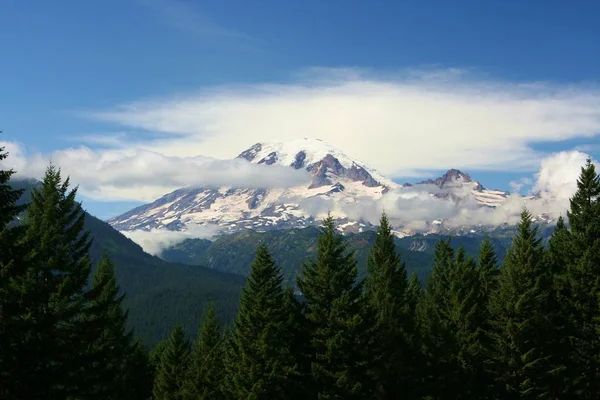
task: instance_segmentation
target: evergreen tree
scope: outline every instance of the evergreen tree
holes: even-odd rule
[[[168,338],[159,340],[149,353],[149,357],[150,363],[154,370],[157,371],[159,367],[164,351],[168,344]]]
[[[552,324],[554,311],[551,306],[552,284],[552,273],[546,262],[537,227],[532,227],[532,219],[529,211],[523,211],[518,229],[518,233],[507,255],[499,276],[499,288],[492,296],[490,303],[492,348],[491,359],[494,374],[499,384],[497,390],[500,398],[559,398],[561,383],[554,378],[563,368],[560,357],[556,357],[557,334]]]
[[[487,288],[488,277],[479,269],[472,257],[467,257],[462,248],[458,252],[451,276],[450,291],[451,295],[447,314],[450,318],[449,325],[454,334],[457,351],[456,357],[458,380],[456,399],[485,398],[485,394],[488,390],[485,378],[484,367],[480,357],[481,339],[481,329],[487,318],[488,295]]]
[[[423,288],[421,283],[416,273],[412,272],[411,276],[407,290],[406,302],[409,309],[409,315],[413,316],[413,322],[412,323],[414,327],[412,330],[417,334],[419,329],[417,322],[417,311],[418,305],[423,293]]]
[[[373,357],[376,361],[375,376],[377,383],[377,397],[382,399],[393,398],[401,393],[408,398],[414,391],[413,373],[414,361],[413,349],[410,342],[413,332],[413,327],[411,311],[408,301],[407,290],[409,285],[405,266],[396,250],[393,234],[387,216],[383,213],[375,241],[371,249],[367,262],[367,277],[365,281],[365,294],[368,305],[375,318],[371,331],[376,340]]]
[[[570,202],[570,209],[567,213],[571,230],[568,234],[564,228],[559,231],[552,245],[561,250],[554,252],[559,263],[567,262],[567,271],[564,277],[568,285],[566,296],[561,297],[563,305],[567,304],[567,311],[570,316],[571,325],[575,329],[573,336],[572,362],[576,369],[579,378],[575,384],[579,396],[584,399],[596,399],[600,397],[600,336],[600,306],[599,302],[600,294],[600,178],[597,174],[594,164],[588,159],[586,165],[582,168],[577,184],[577,190]]]
[[[21,372],[16,367],[16,361],[22,348],[18,345],[21,340],[17,326],[19,318],[19,311],[18,294],[13,285],[15,277],[23,273],[24,263],[22,257],[25,249],[19,246],[23,232],[23,226],[14,226],[13,222],[24,209],[24,206],[17,206],[16,202],[22,196],[23,190],[13,190],[9,184],[10,178],[14,174],[14,170],[0,170],[0,344],[0,394],[0,398],[10,398],[15,392],[15,385],[18,381],[18,376]],[[0,162],[9,156],[4,147],[0,147]]]
[[[287,329],[288,325],[282,285],[282,275],[265,245],[261,243],[257,250],[255,259],[251,266],[250,276],[247,280],[247,285],[242,292],[240,309],[235,320],[229,347],[227,365],[228,392],[234,399],[286,399],[292,396],[288,389],[289,383],[296,379],[297,367],[291,350],[288,346],[290,333]]]
[[[479,255],[477,264],[477,268],[480,274],[481,283],[484,285],[483,292],[488,294],[495,290],[497,283],[497,277],[499,273],[497,253],[496,253],[488,236],[486,236],[481,244],[479,251]]]
[[[362,284],[357,282],[358,273],[354,253],[348,252],[342,237],[336,232],[333,220],[330,215],[324,222],[324,228],[317,242],[317,257],[303,265],[302,273],[298,278],[298,284],[306,301],[306,316],[311,338],[311,368],[313,383],[314,397],[321,399],[361,399],[371,396],[373,388],[367,373],[370,368],[368,350],[369,339],[365,333],[369,331],[364,322],[364,301],[362,295]]]
[[[224,356],[223,337],[217,318],[217,314],[213,303],[210,303],[207,312],[203,318],[198,337],[195,343],[191,357],[191,362],[185,389],[184,399],[195,400],[216,400],[224,398],[223,387],[222,381],[224,376],[224,365],[223,360]]]
[[[186,341],[184,331],[180,325],[176,325],[172,332],[168,341],[160,357],[160,361],[154,382],[153,395],[153,400],[182,400],[183,398],[185,383],[189,365],[190,357],[190,351],[188,342]]]
[[[90,396],[89,390],[103,384],[84,373],[89,366],[99,361],[102,355],[90,351],[91,344],[96,342],[101,320],[94,317],[96,311],[93,306],[94,292],[86,289],[90,268],[88,252],[91,243],[88,232],[83,231],[84,213],[75,199],[77,189],[69,190],[69,179],[62,181],[60,171],[51,165],[46,172],[40,190],[33,190],[31,203],[27,209],[27,225],[23,245],[26,262],[24,269],[10,278],[13,298],[18,306],[18,324],[13,327],[13,332],[19,341],[12,346],[19,355],[12,362],[12,368],[19,372],[11,384],[20,398],[57,398]]]
[[[426,284],[422,297],[417,309],[418,323],[422,333],[421,342],[423,355],[422,384],[423,394],[432,399],[442,398],[449,393],[454,393],[458,380],[458,373],[456,357],[458,353],[458,344],[453,328],[450,324],[450,309],[452,270],[455,263],[454,251],[449,240],[439,240],[436,245],[434,253],[434,266]]]
[[[307,321],[304,315],[304,304],[297,299],[291,286],[288,285],[284,293],[283,302],[284,313],[287,317],[286,328],[290,334],[287,335],[288,339],[287,346],[291,350],[293,358],[296,362],[297,366],[297,373],[294,379],[290,379],[289,386],[290,398],[300,400],[305,400],[310,392],[306,390],[310,385],[311,380],[310,349],[310,331],[307,327]]]
[[[101,362],[88,368],[87,375],[96,374],[101,374],[101,385],[98,389],[103,399],[107,396],[117,399],[125,399],[130,394],[127,389],[130,385],[126,371],[126,362],[134,349],[132,341],[132,332],[127,330],[126,326],[128,312],[122,309],[122,303],[126,294],[119,294],[119,289],[115,276],[114,265],[104,252],[92,281],[92,288],[96,296],[94,303],[98,314],[94,317],[102,320],[102,325],[98,326],[99,332],[97,341],[94,345],[94,351],[103,355]]]
[[[125,383],[124,392],[122,398],[126,399],[143,400],[147,400],[152,398],[152,393],[154,378],[153,371],[148,352],[142,343],[138,338],[133,344],[126,355],[124,361],[124,371]]]

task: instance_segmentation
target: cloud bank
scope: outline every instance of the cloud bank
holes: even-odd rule
[[[149,202],[171,191],[187,186],[263,188],[288,187],[310,182],[310,175],[305,171],[279,166],[256,165],[248,162],[244,159],[222,160],[199,156],[191,157],[167,156],[157,152],[145,150],[93,150],[84,146],[56,151],[50,154],[27,154],[22,145],[10,142],[0,142],[0,146],[6,146],[6,150],[10,153],[9,157],[0,163],[1,167],[13,167],[16,171],[16,177],[41,178],[50,161],[61,168],[65,176],[69,175],[73,184],[79,184],[81,194],[91,198],[109,201],[114,200],[136,200]]]
[[[534,148],[537,143],[562,141],[575,138],[594,138],[600,134],[600,88],[593,85],[567,85],[535,82],[525,83],[505,82],[459,70],[404,71],[396,74],[375,74],[368,71],[352,69],[313,69],[297,75],[293,82],[280,84],[268,83],[214,87],[192,94],[153,99],[143,99],[100,112],[87,113],[91,117],[114,123],[122,127],[163,133],[166,137],[135,144],[147,150],[159,151],[167,155],[190,156],[209,154],[219,158],[229,158],[258,141],[284,141],[305,137],[320,138],[388,175],[407,176],[419,171],[443,170],[451,167],[472,170],[532,171],[546,154]]]
[[[578,151],[554,153],[541,161],[539,171],[532,177],[525,177],[516,183],[522,190],[526,185],[530,186],[529,192],[524,195],[513,193],[497,208],[481,207],[470,193],[471,189],[467,187],[446,189],[441,189],[434,185],[418,185],[400,188],[387,193],[378,200],[370,198],[362,198],[353,203],[340,203],[330,198],[285,199],[289,202],[297,202],[314,216],[323,217],[331,210],[333,216],[346,214],[351,220],[363,220],[377,225],[382,212],[385,211],[393,225],[414,232],[430,231],[430,223],[435,220],[442,221],[445,228],[458,228],[478,226],[495,227],[505,224],[516,225],[520,219],[520,214],[525,207],[535,216],[544,215],[554,221],[561,215],[566,216],[566,211],[569,207],[569,200],[576,190],[576,180],[589,155]],[[434,196],[442,193],[454,195],[460,202]],[[595,160],[595,164],[600,172],[600,164]]]
[[[130,231],[122,231],[123,234],[141,246],[145,252],[154,255],[159,255],[164,250],[177,244],[182,242],[186,239],[193,238],[210,239],[219,233],[219,228],[215,226],[188,225],[186,231],[171,231],[160,229],[154,229],[147,231],[142,230]]]

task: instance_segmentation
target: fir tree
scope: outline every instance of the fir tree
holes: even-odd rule
[[[151,399],[154,379],[153,371],[147,350],[138,338],[133,344],[125,356],[124,363],[124,372],[125,381],[124,394],[122,398],[126,399],[145,400]]]
[[[314,396],[320,399],[362,399],[372,395],[372,384],[368,378],[369,364],[367,329],[364,322],[364,301],[362,295],[362,284],[357,282],[358,273],[354,253],[348,252],[342,237],[336,233],[333,220],[330,215],[324,222],[324,228],[317,242],[317,257],[303,265],[302,273],[298,278],[298,284],[306,301],[306,317],[311,336],[311,366]]]
[[[21,398],[59,398],[83,396],[90,396],[89,390],[103,384],[99,381],[94,381],[84,373],[89,366],[99,361],[102,355],[90,351],[91,344],[97,340],[98,325],[102,322],[94,316],[93,304],[94,294],[86,289],[90,268],[88,253],[90,242],[89,233],[83,230],[84,212],[75,198],[77,189],[69,190],[69,179],[62,181],[60,171],[51,165],[46,172],[40,190],[33,190],[31,203],[27,209],[27,224],[23,247],[26,251],[26,269],[11,277],[11,285],[15,291],[15,299],[18,304],[19,320],[13,331],[19,340],[14,347],[19,355],[13,361],[13,368],[20,372],[12,383]]]
[[[0,344],[0,394],[0,398],[10,398],[16,392],[15,384],[19,382],[18,375],[22,372],[15,368],[19,353],[23,348],[18,345],[21,340],[18,327],[19,315],[18,289],[14,287],[15,277],[23,273],[24,267],[23,254],[25,250],[20,244],[23,232],[23,226],[14,226],[13,222],[24,209],[24,206],[17,206],[16,202],[22,196],[23,190],[13,190],[9,184],[10,178],[14,174],[14,170],[0,170]],[[0,162],[9,156],[4,147],[0,147]]]
[[[132,332],[126,328],[128,312],[122,309],[122,303],[126,294],[120,294],[115,276],[114,265],[104,252],[92,281],[92,289],[96,294],[95,305],[97,315],[94,317],[102,320],[102,325],[98,326],[99,332],[97,341],[94,345],[94,351],[103,354],[102,360],[96,365],[91,366],[86,374],[101,374],[102,387],[98,389],[103,396],[111,396],[116,399],[121,398],[125,399],[129,394],[126,387],[130,386],[125,369],[127,360],[131,352],[135,351],[132,341]]]
[[[150,363],[155,372],[158,371],[162,357],[164,351],[168,344],[168,338],[164,338],[159,341],[156,344],[149,353],[149,357]]]
[[[304,310],[304,304],[297,299],[291,286],[288,286],[284,292],[283,303],[284,313],[287,317],[286,324],[286,330],[290,333],[287,335],[288,341],[285,345],[291,350],[293,358],[296,362],[297,368],[297,373],[294,379],[290,379],[289,383],[290,399],[305,400],[310,392],[306,390],[310,385],[311,380],[310,373],[310,331],[307,327],[307,322],[303,312]]]
[[[497,287],[497,277],[499,273],[497,253],[496,253],[488,236],[486,236],[481,244],[479,251],[479,255],[477,264],[477,268],[480,273],[480,278],[481,282],[485,287],[481,290],[485,293],[490,293]]]
[[[190,357],[190,351],[188,342],[186,341],[184,331],[180,325],[176,325],[172,332],[168,341],[160,357],[160,361],[154,382],[153,395],[153,400],[182,400],[184,392],[185,383],[189,365]]]
[[[586,165],[582,168],[577,184],[577,190],[570,202],[570,209],[567,213],[571,230],[569,234],[562,228],[552,245],[561,249],[555,252],[555,259],[559,257],[558,263],[568,262],[565,280],[568,284],[567,293],[562,298],[562,304],[566,306],[574,332],[573,339],[572,363],[576,368],[578,379],[575,383],[578,394],[581,398],[597,399],[600,395],[600,340],[598,334],[600,330],[600,180],[593,163],[588,158]]]
[[[421,342],[423,354],[422,385],[423,394],[433,398],[443,398],[444,393],[448,393],[456,389],[456,384],[458,380],[458,374],[456,356],[458,352],[458,345],[452,326],[450,325],[449,304],[451,293],[452,270],[455,263],[454,251],[449,240],[439,240],[436,245],[434,253],[434,266],[426,284],[422,297],[417,310],[418,322],[422,333]]]
[[[223,387],[222,381],[224,376],[224,365],[223,360],[224,356],[223,337],[217,318],[217,314],[213,303],[210,303],[207,312],[203,318],[198,337],[195,343],[191,357],[191,361],[185,388],[184,399],[193,400],[216,400],[224,398]]]
[[[553,378],[563,369],[559,357],[555,357],[556,333],[552,324],[554,311],[551,307],[552,283],[552,273],[546,262],[537,227],[532,227],[532,219],[529,211],[523,211],[518,229],[518,233],[507,255],[499,276],[499,287],[490,300],[492,350],[491,359],[494,374],[499,384],[497,388],[498,396],[505,398],[558,398],[560,382]]]
[[[241,303],[231,336],[227,366],[228,392],[235,399],[286,399],[292,396],[287,385],[296,378],[297,368],[291,350],[288,346],[290,333],[287,329],[287,317],[284,305],[284,294],[282,286],[282,275],[265,245],[261,244],[258,248],[246,286],[242,292]]]
[[[401,393],[408,398],[413,391],[414,382],[410,379],[413,375],[411,369],[414,365],[413,349],[410,342],[413,332],[411,309],[408,301],[407,290],[409,285],[405,266],[396,250],[393,234],[387,216],[383,213],[375,241],[372,247],[367,262],[367,277],[365,281],[365,295],[369,306],[375,318],[372,328],[372,334],[376,340],[373,357],[376,359],[375,378],[377,382],[377,397],[382,399],[391,398]]]

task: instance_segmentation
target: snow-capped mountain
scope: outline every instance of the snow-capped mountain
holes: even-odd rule
[[[159,229],[185,230],[192,226],[215,226],[226,232],[233,232],[248,228],[261,231],[272,229],[296,228],[315,224],[329,212],[336,218],[339,227],[343,232],[358,231],[373,228],[369,222],[360,216],[362,208],[375,204],[388,192],[410,193],[415,188],[430,191],[433,196],[453,202],[465,202],[474,201],[482,207],[497,207],[507,198],[508,192],[488,190],[468,175],[453,169],[437,179],[424,181],[413,185],[396,183],[373,168],[346,155],[334,147],[317,139],[301,139],[283,143],[257,143],[237,156],[254,164],[279,165],[308,171],[312,178],[309,184],[288,188],[271,188],[257,189],[226,187],[216,188],[182,188],[166,195],[149,204],[141,206],[108,221],[116,229],[124,231]],[[412,232],[399,225],[397,231],[398,235],[408,234]],[[442,222],[433,220],[427,223],[438,230]]]

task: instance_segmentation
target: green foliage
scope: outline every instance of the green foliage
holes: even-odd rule
[[[103,396],[119,399],[126,399],[130,393],[127,389],[130,384],[126,369],[129,355],[135,350],[132,346],[132,332],[126,330],[127,312],[123,310],[121,305],[125,294],[119,294],[119,290],[114,273],[114,263],[104,254],[93,278],[91,290],[95,293],[94,306],[96,310],[94,317],[99,319],[103,322],[97,327],[99,331],[94,346],[96,352],[103,355],[98,365],[93,364],[88,366],[85,374],[89,376],[101,372],[103,384],[96,390]]]
[[[76,396],[95,390],[95,386],[102,384],[101,374],[91,377],[84,373],[88,365],[101,359],[102,354],[94,352],[95,348],[88,346],[97,339],[98,325],[103,322],[96,317],[93,302],[96,293],[86,290],[90,269],[88,252],[90,245],[89,233],[84,231],[84,214],[79,204],[75,200],[76,190],[69,191],[69,180],[62,181],[60,171],[51,165],[47,170],[40,189],[33,191],[31,204],[27,207],[27,223],[23,249],[27,249],[24,268],[11,277],[11,285],[16,292],[19,322],[14,331],[19,341],[11,345],[17,348],[18,356],[13,362],[12,367],[18,374],[12,377],[16,392],[28,398]]]
[[[187,400],[216,400],[225,398],[223,384],[223,380],[225,375],[224,366],[224,349],[223,334],[219,325],[215,308],[213,303],[211,303],[203,319],[199,332],[198,338],[195,343],[192,351],[190,367],[187,378],[183,398]]]
[[[190,358],[190,354],[189,343],[186,341],[184,331],[180,325],[176,325],[171,334],[169,339],[162,352],[154,383],[153,396],[153,400],[182,400],[184,393],[186,377],[188,373]]]
[[[17,202],[24,191],[13,189],[8,183],[15,171],[9,170],[0,170],[0,344],[0,398],[10,398],[16,390],[15,385],[20,384],[14,379],[19,371],[14,368],[17,360],[23,347],[19,345],[22,331],[19,327],[21,316],[19,301],[19,288],[18,281],[23,273],[25,266],[23,257],[25,250],[21,245],[23,231],[22,227],[16,227],[11,224],[23,210],[23,206],[17,206]],[[0,147],[0,160],[5,160],[9,153],[4,152],[4,147]]]
[[[147,400],[152,397],[152,393],[154,378],[153,370],[147,349],[138,338],[133,344],[125,356],[123,361],[124,365],[124,374],[126,385],[125,384],[122,399],[132,399]]]
[[[600,370],[600,234],[600,179],[592,162],[588,160],[586,165],[582,168],[577,184],[577,191],[570,201],[570,209],[567,213],[571,230],[567,231],[564,226],[552,241],[553,249],[553,259],[559,268],[566,262],[566,272],[564,276],[564,284],[561,288],[562,304],[567,304],[564,313],[571,323],[568,333],[572,340],[570,359],[576,377],[575,390],[582,399],[594,399],[600,397],[600,385],[598,381],[598,370]]]
[[[285,281],[295,286],[295,276],[299,273],[303,261],[308,258],[315,257],[317,249],[317,239],[321,231],[315,227],[275,230],[264,232],[247,231],[220,236],[213,242],[203,239],[188,239],[162,252],[159,256],[169,262],[199,265],[247,276],[254,252],[260,242],[268,243],[270,249],[282,271]],[[409,274],[415,272],[421,280],[425,281],[430,273],[433,262],[435,244],[441,239],[447,240],[447,236],[431,234],[422,236],[418,235],[401,238],[394,238],[394,242],[401,252]],[[371,247],[376,240],[376,232],[367,231],[359,233],[351,233],[345,236],[348,249],[354,251],[357,262],[359,279],[366,276],[367,262]],[[469,255],[477,256],[482,239],[480,235],[452,237],[454,246],[463,246]],[[513,237],[496,235],[490,239],[500,259],[503,257]]]
[[[284,292],[282,286],[282,276],[265,245],[261,244],[257,249],[255,259],[251,266],[251,271],[246,287],[242,290],[241,303],[229,343],[227,362],[227,384],[230,397],[238,399],[288,399],[294,394],[289,391],[289,383],[297,376],[297,365],[289,346],[291,333],[288,329],[288,318],[284,304]]]
[[[310,260],[303,265],[302,273],[298,278],[298,285],[306,301],[306,317],[311,339],[311,358],[312,386],[315,396],[320,399],[361,399],[369,396],[372,391],[372,382],[367,378],[369,369],[368,345],[367,328],[364,318],[365,302],[362,296],[362,283],[357,283],[358,272],[354,254],[348,251],[343,239],[335,230],[333,219],[329,216],[324,222],[324,228],[318,239],[316,260]]]
[[[369,333],[374,340],[373,352],[372,356],[376,363],[375,372],[378,398],[393,398],[394,393],[402,393],[409,398],[415,391],[414,385],[415,351],[411,339],[415,334],[414,320],[409,299],[407,274],[405,265],[397,252],[392,231],[385,213],[381,219],[376,239],[372,247],[367,263],[368,274],[365,283],[365,294],[369,309],[365,318],[374,315],[374,320]]]
[[[519,232],[506,258],[499,276],[499,288],[492,296],[490,304],[492,349],[492,369],[499,384],[497,390],[507,396],[518,396],[522,398],[553,398],[559,393],[561,381],[554,378],[565,367],[561,365],[561,359],[555,356],[556,332],[552,323],[554,310],[552,306],[552,271],[545,261],[544,251],[537,233],[537,229],[532,227],[532,221],[530,213],[524,210],[519,227]]]

